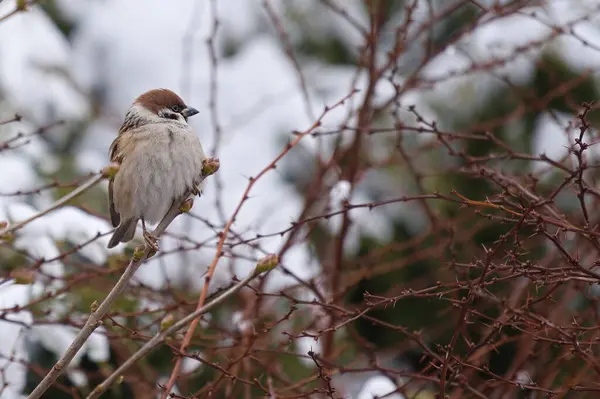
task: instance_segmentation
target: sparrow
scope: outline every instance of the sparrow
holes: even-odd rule
[[[144,241],[152,248],[158,251],[157,238],[146,229],[146,222],[154,224],[162,219],[175,201],[184,201],[183,196],[190,192],[197,194],[201,193],[203,187],[202,172],[203,162],[206,158],[199,137],[188,124],[188,118],[199,113],[196,109],[186,105],[182,99],[172,91],[167,89],[154,89],[140,95],[130,106],[116,138],[112,143],[109,150],[110,161],[119,165],[118,171],[109,182],[108,193],[111,224],[116,228],[108,244],[108,249],[133,239],[138,221],[142,221]]]

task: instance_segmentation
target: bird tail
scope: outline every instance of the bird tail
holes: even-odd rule
[[[125,243],[132,240],[134,236],[137,224],[137,219],[133,219],[123,220],[116,229],[111,238],[108,244],[108,248],[113,248],[121,242]]]

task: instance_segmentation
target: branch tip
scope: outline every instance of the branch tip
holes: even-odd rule
[[[218,158],[208,158],[203,161],[202,175],[205,177],[212,175],[218,171],[220,167],[220,162]]]
[[[121,166],[117,163],[113,162],[108,165],[101,170],[101,173],[103,177],[108,179],[110,180],[114,179],[114,178],[120,167]]]

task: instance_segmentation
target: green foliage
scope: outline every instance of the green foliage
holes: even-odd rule
[[[334,65],[338,64],[342,65],[347,64],[355,64],[356,61],[344,44],[339,38],[331,36],[327,41],[319,40],[311,36],[307,36],[301,41],[297,47],[300,54],[316,58],[325,63]]]
[[[532,85],[535,90],[535,97],[539,99],[551,99],[546,107],[559,111],[571,114],[575,110],[574,106],[579,107],[580,104],[596,101],[600,96],[599,92],[592,75],[574,71],[559,58],[557,54],[547,51],[543,55],[538,63],[538,67]],[[600,116],[597,111],[592,111],[589,115],[589,119],[596,123],[599,122]],[[559,96],[553,93],[562,93]]]
[[[58,6],[54,0],[48,0],[40,2],[40,5],[43,9],[54,22],[63,34],[68,37],[74,28],[73,23],[69,19],[64,16]]]
[[[475,22],[481,13],[481,9],[469,2],[464,2],[441,23],[437,24],[434,28],[433,44],[435,49],[443,48],[451,41],[453,40],[472,24]]]
[[[391,296],[398,295],[405,289],[418,289],[416,282],[420,285],[435,284],[437,272],[440,266],[437,262],[427,261],[415,261],[401,268],[396,268],[390,272],[364,278],[350,290],[345,300],[352,304],[361,304],[364,300],[364,293],[367,292],[373,295]],[[420,299],[412,298],[405,298],[397,301],[392,305],[369,312],[371,316],[391,324],[406,327],[409,331],[425,329],[436,326],[436,316],[442,308],[441,302],[427,298]],[[399,344],[398,340],[402,338],[398,332],[363,319],[358,319],[354,326],[360,334],[376,346],[382,348]],[[386,252],[384,257],[376,259],[378,264],[385,264],[389,262],[400,261],[415,255],[415,248],[411,248],[404,250]],[[368,254],[381,244],[368,237],[362,237],[361,244],[357,259]],[[403,224],[397,222],[394,237],[395,242],[404,242],[412,237]],[[426,251],[433,243],[430,239],[422,245],[421,251]]]

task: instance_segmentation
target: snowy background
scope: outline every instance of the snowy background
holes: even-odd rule
[[[161,249],[170,254],[155,257],[139,270],[133,283],[157,291],[178,286],[194,296],[201,288],[206,267],[214,255],[215,226],[222,226],[239,202],[249,180],[278,155],[294,132],[308,129],[325,108],[357,89],[362,89],[348,103],[326,114],[321,130],[339,129],[340,124],[355,121],[354,112],[362,100],[368,76],[353,65],[364,39],[358,30],[318,0],[268,1],[270,11],[277,14],[289,44],[299,49],[296,62],[290,59],[277,28],[261,1],[58,0],[34,6],[0,22],[0,120],[10,120],[16,112],[24,118],[18,122],[0,125],[0,143],[24,132],[24,137],[10,143],[13,149],[0,148],[0,220],[16,223],[46,208],[69,188],[36,190],[54,180],[69,182],[100,169],[108,163],[108,149],[132,100],[147,89],[171,88],[201,112],[190,121],[210,156],[220,158],[221,168],[210,180],[202,198],[196,200],[191,217],[178,218],[161,241]],[[415,105],[425,120],[436,120],[441,128],[456,128],[489,105],[488,101],[509,83],[525,85],[535,80],[538,59],[549,54],[560,60],[573,74],[591,68],[591,82],[595,85],[600,64],[600,17],[598,0],[556,0],[503,17],[491,12],[483,13],[478,27],[428,61],[421,73],[422,79],[438,81],[432,88],[414,88],[399,98],[401,119],[418,126],[407,105]],[[57,210],[19,230],[12,245],[28,263],[45,258],[31,284],[19,284],[6,276],[0,283],[0,370],[1,399],[18,398],[25,388],[29,347],[33,342],[58,355],[69,345],[77,329],[59,322],[65,317],[82,321],[85,313],[77,313],[77,299],[62,292],[74,270],[59,257],[66,245],[73,247],[102,235],[77,251],[79,263],[104,267],[125,249],[125,244],[107,251],[110,227],[106,204],[106,182],[77,203]],[[278,169],[267,174],[256,185],[233,226],[238,235],[232,242],[261,236],[260,249],[238,244],[220,263],[211,290],[229,285],[232,274],[243,278],[266,252],[278,252],[287,235],[273,234],[289,228],[305,207],[301,183],[310,180],[315,158],[327,159],[337,144],[336,137],[305,138]],[[416,233],[427,223],[425,215],[412,204],[353,210],[353,224],[344,248],[348,255],[356,254],[363,236],[383,243],[394,239],[394,224],[400,220]],[[337,209],[345,198],[356,204],[410,193],[412,185],[373,170],[352,192],[341,176],[331,176],[324,204],[314,214]],[[572,136],[571,113],[558,110],[540,112],[531,126],[517,122],[506,128],[517,132],[529,129],[531,153],[561,159]],[[319,281],[323,266],[307,241],[298,240],[281,261],[299,279]],[[85,386],[88,378],[79,369],[84,352],[97,365],[110,361],[108,340],[100,329],[70,366],[68,376],[74,385]],[[376,375],[370,380],[346,381],[351,396],[363,399],[396,390],[396,384]],[[383,66],[405,12],[399,0],[382,31],[376,62]],[[400,60],[395,81],[401,84],[425,58],[425,39],[412,41]],[[360,0],[336,2],[357,24],[367,27],[370,19]],[[262,289],[274,293],[296,282],[294,277],[275,269]],[[443,1],[417,1],[409,34],[430,18],[429,2],[440,8]],[[389,141],[373,139],[369,148],[371,160],[388,159]],[[389,80],[377,85],[373,103],[384,104],[396,94]],[[41,310],[6,311],[56,293],[56,299]],[[330,41],[342,48],[342,62],[323,55]],[[305,338],[297,342],[301,353],[320,348],[316,341]],[[333,217],[321,223],[333,235],[340,227],[340,218]],[[15,9],[15,0],[0,1],[0,18]],[[0,251],[0,267],[4,276],[14,258]],[[502,59],[509,60],[484,70],[472,66]],[[144,299],[138,306],[162,308],[163,302]],[[561,26],[571,33],[554,37],[553,26]],[[453,22],[444,20],[433,28],[442,32]],[[209,242],[201,248],[179,252],[180,248],[193,248],[196,242]],[[486,7],[505,2],[479,0]],[[217,59],[213,64],[209,37]],[[42,134],[35,134],[37,128],[49,126]],[[516,50],[539,41],[525,51]],[[294,62],[302,66],[300,77]],[[319,49],[312,52],[306,42]]]

